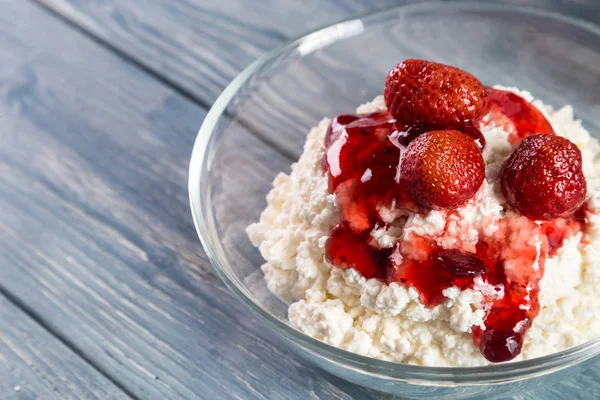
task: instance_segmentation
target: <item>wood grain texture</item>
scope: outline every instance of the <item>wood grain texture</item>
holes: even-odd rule
[[[258,1],[238,0],[216,1],[186,0],[125,0],[107,1],[85,0],[38,0],[87,30],[187,92],[205,105],[210,105],[230,81],[246,66],[263,53],[308,30],[367,11],[399,3],[399,0],[356,0],[334,1],[311,0],[295,1],[265,0]]]
[[[35,312],[38,318],[134,395],[146,399],[259,399],[298,398],[321,399],[333,395],[336,399],[375,398],[375,394],[308,367],[295,358],[255,321],[214,275],[198,241],[189,213],[186,184],[189,152],[205,111],[27,2],[0,1],[0,112],[2,143],[0,147],[0,227],[0,280],[2,287]],[[246,173],[264,175],[264,170],[246,169]],[[253,136],[246,138],[251,149],[257,140]],[[281,158],[279,169],[289,164],[289,160]]]
[[[260,55],[291,38],[315,28],[365,12],[399,4],[419,3],[419,0],[309,0],[297,1],[263,0],[259,1],[237,0],[208,1],[196,0],[36,0],[62,15],[169,81],[205,105],[210,105],[230,81],[246,66]],[[600,9],[594,0],[505,0],[504,3],[563,12],[575,17],[594,22],[600,21]]]
[[[209,107],[223,89],[243,68],[260,55],[293,37],[320,26],[365,12],[393,5],[419,3],[419,0],[316,0],[296,1],[264,0],[259,2],[242,0],[209,1],[197,0],[35,0],[72,22],[109,47],[120,52],[198,104]],[[562,12],[589,21],[600,21],[600,9],[593,0],[503,0],[504,3]],[[284,134],[263,129],[255,130],[283,153],[294,158],[298,156],[308,127],[292,120]],[[265,93],[280,102],[288,102],[286,109],[295,110],[299,116],[306,116],[313,110],[323,110],[322,115],[330,115],[331,103],[317,92],[307,103],[304,98],[295,98],[292,93]],[[356,93],[340,88],[326,76],[316,76],[316,83],[327,83],[339,96],[338,108],[346,112],[359,102],[370,100],[369,96],[356,97]],[[362,48],[358,54],[365,52],[365,65],[388,66],[389,61],[368,59],[368,49]],[[422,53],[411,48],[410,40],[397,43],[403,53],[417,55]],[[362,82],[359,75],[350,82]],[[455,0],[440,0],[449,4]],[[438,41],[443,42],[446,37],[440,36]],[[346,81],[337,79],[338,84]],[[369,83],[379,82],[377,78]]]
[[[85,399],[128,399],[130,398],[105,377],[45,330],[21,310],[16,307],[4,297],[0,295],[0,397],[4,400],[17,399],[21,400],[40,399],[50,400]]]

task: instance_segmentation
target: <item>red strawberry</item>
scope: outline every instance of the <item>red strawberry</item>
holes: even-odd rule
[[[402,156],[401,167],[401,180],[408,192],[415,202],[423,206],[433,208],[455,208],[465,203],[474,196],[482,184],[485,173],[485,168],[480,149],[472,138],[458,131],[452,130],[432,131],[420,136],[410,143]]]
[[[409,59],[399,64],[390,71],[386,80],[384,91],[384,97],[388,110],[399,122],[409,125],[427,124],[438,129],[457,128],[467,122],[473,121],[486,114],[489,109],[488,96],[485,86],[474,76],[457,68],[446,65],[423,60]]]
[[[585,202],[586,192],[586,182],[582,169],[582,160],[581,153],[577,146],[567,139],[559,136],[542,134],[526,137],[510,156],[503,166],[500,176],[502,191],[508,203],[522,214],[534,220],[548,220],[572,215]]]

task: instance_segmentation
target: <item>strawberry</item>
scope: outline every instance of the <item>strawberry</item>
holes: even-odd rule
[[[434,208],[455,208],[465,203],[474,196],[482,184],[485,173],[485,167],[480,149],[472,138],[456,130],[444,130],[442,131],[433,131],[423,134],[410,143],[402,156],[401,165],[401,184],[405,185],[409,194],[415,202],[425,207]]]
[[[486,114],[489,109],[488,96],[485,86],[474,76],[457,68],[446,65],[423,60],[409,59],[397,65],[390,71],[386,80],[384,91],[385,102],[389,111],[399,122],[409,125],[415,125],[426,124],[438,129],[458,128],[466,123],[471,122]]]
[[[500,175],[502,192],[508,203],[522,214],[534,220],[548,220],[572,215],[582,206],[586,196],[586,182],[582,169],[582,158],[581,153],[577,146],[567,139],[556,135],[539,134],[526,137],[514,151],[503,166]]]

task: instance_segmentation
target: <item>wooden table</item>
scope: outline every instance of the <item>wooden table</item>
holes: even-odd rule
[[[367,10],[399,3],[391,0],[0,0],[0,359],[0,399],[131,399],[386,399],[390,397],[347,383],[291,356],[224,287],[211,268],[197,238],[188,207],[187,168],[193,142],[207,110],[226,84],[245,66],[262,53],[307,30]],[[514,397],[518,399],[600,399],[600,365],[553,387]],[[592,0],[516,0],[512,2],[552,8],[570,5],[569,14],[600,23],[600,10]]]

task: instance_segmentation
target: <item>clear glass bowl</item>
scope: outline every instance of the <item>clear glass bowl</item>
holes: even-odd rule
[[[199,236],[218,274],[229,288],[258,316],[265,329],[277,331],[291,349],[331,373],[361,385],[409,398],[455,399],[498,395],[533,389],[562,379],[557,374],[571,374],[588,366],[600,352],[600,339],[562,352],[533,360],[478,368],[437,368],[406,365],[377,360],[344,351],[313,339],[290,327],[287,321],[287,306],[267,289],[259,267],[263,262],[259,253],[250,243],[244,231],[249,224],[257,220],[266,203],[265,198],[274,177],[281,171],[289,172],[290,166],[301,153],[307,131],[324,117],[353,111],[355,107],[381,93],[386,74],[393,65],[406,58],[424,58],[455,65],[472,73],[486,83],[520,87],[553,105],[572,104],[586,127],[595,135],[599,134],[600,109],[600,77],[600,28],[562,16],[522,8],[472,4],[428,4],[392,8],[329,26],[295,40],[261,58],[246,69],[227,87],[208,114],[196,140],[191,161],[189,185],[192,212]]]

